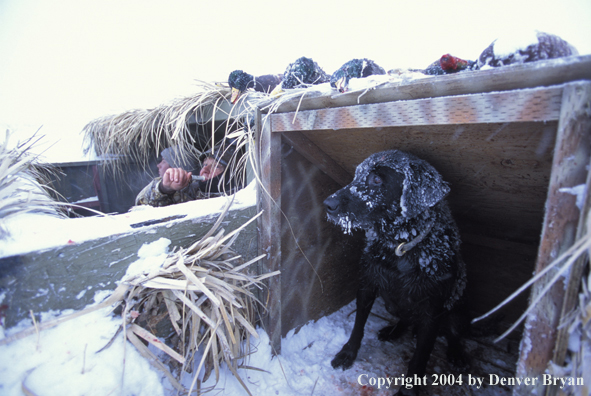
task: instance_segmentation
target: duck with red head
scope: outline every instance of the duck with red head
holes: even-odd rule
[[[424,70],[422,72],[428,75],[438,75],[449,74],[458,72],[466,70],[472,70],[475,63],[474,61],[466,60],[453,56],[449,54],[445,54],[438,60],[434,62],[430,65]]]

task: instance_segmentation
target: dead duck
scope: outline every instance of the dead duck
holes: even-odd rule
[[[353,78],[363,78],[372,75],[382,75],[386,74],[384,69],[373,61],[366,58],[361,59],[353,59],[347,62],[331,75],[330,86],[336,89],[343,93],[347,91],[350,79]]]
[[[330,76],[314,61],[310,58],[305,57],[301,57],[288,65],[282,77],[282,81],[271,94],[274,95],[278,95],[285,89],[304,88],[313,85],[325,83],[330,81]]]
[[[281,83],[282,76],[270,74],[256,77],[241,70],[235,70],[228,76],[228,83],[232,90],[231,103],[235,103],[238,99],[247,89],[252,88],[258,92],[270,93],[275,87]]]
[[[455,73],[466,70],[470,70],[474,67],[475,63],[474,61],[466,60],[453,56],[449,54],[445,54],[438,60],[434,62],[421,72],[428,75],[441,75]]]
[[[528,31],[501,37],[493,41],[480,55],[476,63],[476,68],[481,68],[486,66],[497,67],[514,64],[518,64],[563,57],[574,55],[578,55],[576,48],[563,39],[556,35],[538,31]]]

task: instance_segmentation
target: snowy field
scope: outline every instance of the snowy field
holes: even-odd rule
[[[121,333],[110,346],[101,351],[115,334],[121,323],[121,317],[112,315],[108,307],[82,316],[41,332],[0,347],[0,394],[10,396],[33,395],[87,395],[172,396],[177,394],[168,381],[140,355],[132,344],[124,342]],[[406,335],[397,343],[383,343],[377,339],[377,331],[386,324],[387,314],[379,299],[366,326],[366,334],[354,366],[346,371],[331,368],[330,361],[348,339],[353,324],[355,303],[351,303],[331,315],[305,325],[296,333],[292,330],[282,341],[282,353],[274,358],[266,332],[258,327],[259,338],[252,341],[252,354],[244,364],[261,370],[238,370],[253,395],[391,395],[395,387],[388,389],[380,381],[401,379],[413,349],[412,335]],[[473,363],[469,372],[459,373],[450,368],[445,359],[444,340],[439,339],[428,365],[428,383],[435,379],[463,379],[463,385],[425,386],[423,395],[510,395],[510,387],[490,386],[478,388],[467,384],[468,375],[489,378],[490,374],[513,376],[516,342],[503,341],[498,345],[490,346],[490,339],[467,340],[466,345]],[[245,391],[228,370],[223,369],[219,382],[210,395],[247,395]],[[24,323],[6,331],[7,337],[32,323]],[[215,379],[213,374],[203,388],[215,385]],[[97,302],[107,297],[103,291],[95,296]],[[55,317],[57,313],[45,313],[43,321]],[[185,379],[184,383],[188,388],[191,379]]]

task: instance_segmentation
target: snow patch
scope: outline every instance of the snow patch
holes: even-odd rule
[[[162,378],[130,343],[125,347],[122,335],[117,336],[110,347],[98,353],[109,341],[121,323],[121,318],[111,317],[111,308],[106,308],[65,322],[54,328],[41,331],[38,338],[34,335],[0,346],[0,392],[7,396],[21,396],[23,384],[34,394],[47,396],[68,395],[109,395],[164,396],[165,386]],[[55,311],[42,315],[42,321],[55,318]],[[29,320],[27,327],[31,325]]]
[[[123,279],[133,278],[144,275],[149,275],[159,270],[166,259],[168,255],[168,247],[172,242],[166,238],[161,238],[151,243],[144,243],[140,248],[138,252],[138,260],[130,264]]]
[[[133,225],[151,220],[177,216],[181,221],[219,215],[226,204],[232,200],[230,210],[242,210],[256,205],[256,182],[254,181],[232,196],[215,198],[195,201],[163,207],[137,206],[132,208],[129,212],[119,215],[65,219],[43,214],[27,213],[13,216],[3,220],[5,227],[10,233],[8,237],[0,240],[0,257],[6,257],[74,244],[109,236],[132,233],[139,231]],[[142,232],[151,233],[158,225],[142,227]]]
[[[511,29],[511,31],[499,37],[494,43],[494,53],[497,58],[502,58],[507,57],[512,54],[518,54],[520,49],[524,49],[531,45],[536,45],[538,42],[537,31],[533,30]]]
[[[557,191],[564,193],[572,194],[572,195],[576,196],[576,205],[580,211],[581,210],[582,210],[584,203],[586,195],[586,185],[584,184],[580,184],[582,185],[578,185],[571,188],[561,188]]]

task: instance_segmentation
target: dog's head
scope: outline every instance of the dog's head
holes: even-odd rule
[[[375,225],[385,221],[392,222],[413,218],[439,202],[448,194],[450,189],[439,173],[427,162],[418,158],[411,154],[396,150],[391,150],[373,154],[361,163],[356,169],[354,180],[348,185],[327,198],[324,202],[328,215],[329,220],[342,227],[347,233],[353,228],[373,229]]]

